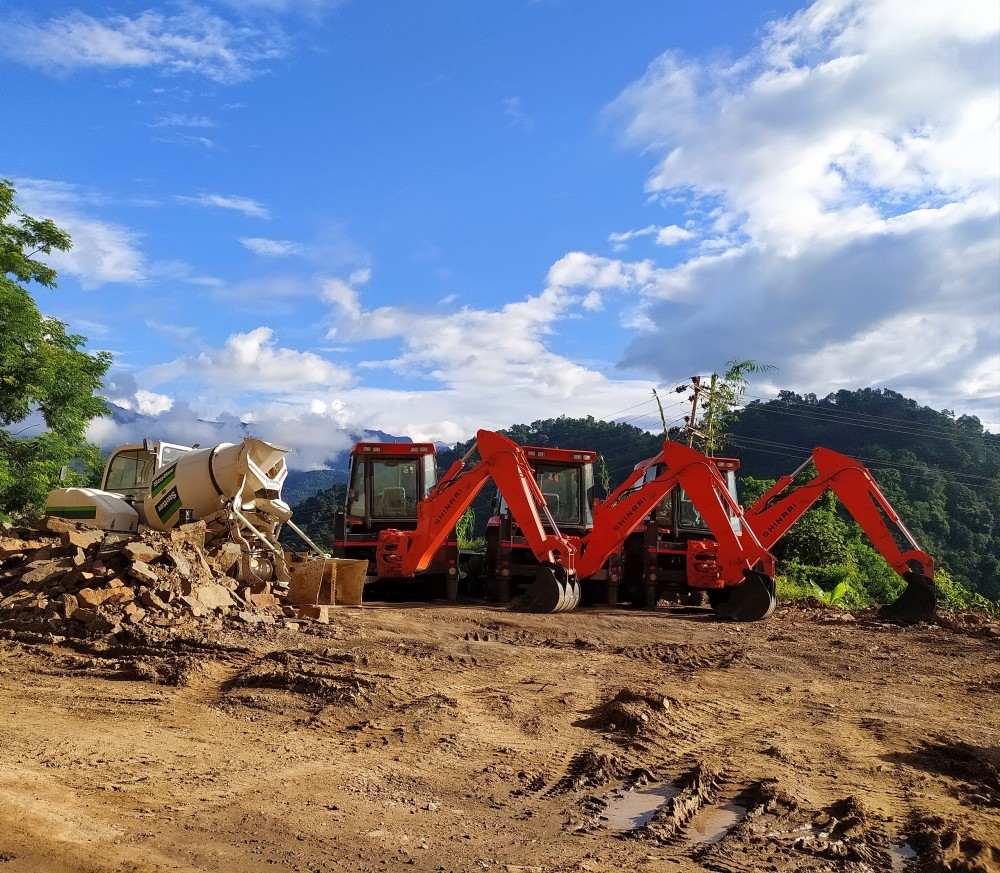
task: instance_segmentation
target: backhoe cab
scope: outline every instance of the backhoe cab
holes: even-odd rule
[[[879,488],[870,471],[854,459],[829,449],[816,447],[809,458],[793,473],[779,479],[744,515],[745,522],[769,548],[773,546],[827,489],[831,489],[862,528],[873,544],[892,567],[908,583],[895,602],[882,607],[881,614],[888,619],[906,623],[931,620],[936,608],[933,559],[919,547]],[[815,464],[817,475],[805,484],[795,485],[795,479],[811,462]]]
[[[515,602],[519,609],[548,613],[573,608],[580,600],[574,571],[575,543],[560,533],[520,446],[499,434],[481,429],[470,451],[435,482],[432,451],[420,451],[429,444],[368,444],[361,444],[352,463],[352,476],[347,508],[337,530],[337,546],[345,550],[354,547],[369,549],[380,585],[387,580],[415,579],[432,572],[433,567],[444,567],[449,579],[456,583],[448,588],[449,598],[456,596],[458,571],[454,527],[488,480],[492,479],[502,494],[537,563],[535,578]],[[414,454],[402,463],[390,454],[403,445]],[[400,497],[406,509],[394,515]],[[469,463],[476,450],[481,459]]]
[[[429,442],[389,443],[362,441],[354,444],[350,454],[350,470],[346,506],[334,513],[334,556],[341,558],[369,560],[369,574],[378,575],[377,558],[380,532],[390,529],[412,531],[417,527],[417,506],[438,483],[438,475],[435,444]],[[457,540],[452,529],[432,555],[426,567],[416,573],[432,597],[455,593],[459,573]]]

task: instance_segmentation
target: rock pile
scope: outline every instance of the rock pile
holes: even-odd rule
[[[239,547],[225,538],[212,535],[201,520],[165,533],[146,529],[140,535],[106,532],[72,521],[47,516],[30,528],[0,527],[0,628],[74,637],[91,637],[117,633],[125,627],[142,625],[168,628],[194,622],[221,627],[226,620],[273,625],[297,614],[293,607],[284,606],[269,582],[246,583],[234,578],[240,557]]]

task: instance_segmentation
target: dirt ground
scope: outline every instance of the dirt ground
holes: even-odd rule
[[[0,630],[0,873],[19,871],[469,871],[835,871],[1000,870],[1000,625],[969,616],[944,616],[935,624],[901,627],[828,609],[781,607],[771,619],[750,625],[720,621],[706,611],[583,610],[555,615],[527,615],[479,605],[375,605],[336,609],[332,623],[303,622],[298,628],[220,623],[217,629],[137,628],[95,641]]]

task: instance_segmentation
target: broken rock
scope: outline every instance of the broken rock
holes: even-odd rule
[[[81,527],[63,531],[60,537],[60,541],[63,547],[72,546],[85,550],[96,544],[103,542],[104,538],[104,532],[98,529]]]
[[[192,594],[210,610],[219,609],[223,609],[235,605],[234,601],[229,590],[220,584],[201,585],[193,589]]]
[[[126,544],[123,550],[127,557],[134,562],[149,563],[162,557],[162,552],[158,549],[142,541],[136,541]]]
[[[146,563],[141,561],[135,561],[129,569],[129,574],[141,582],[154,585],[158,583],[159,579],[154,569]]]

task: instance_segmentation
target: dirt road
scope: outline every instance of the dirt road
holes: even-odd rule
[[[478,605],[340,608],[329,625],[305,622],[300,627],[137,628],[97,642],[0,631],[0,873],[19,871],[462,871],[789,871],[1000,870],[1000,625],[968,616],[943,616],[939,624],[898,627],[828,609],[780,608],[773,618],[753,625],[723,622],[706,612],[648,614],[605,610],[533,617]]]

